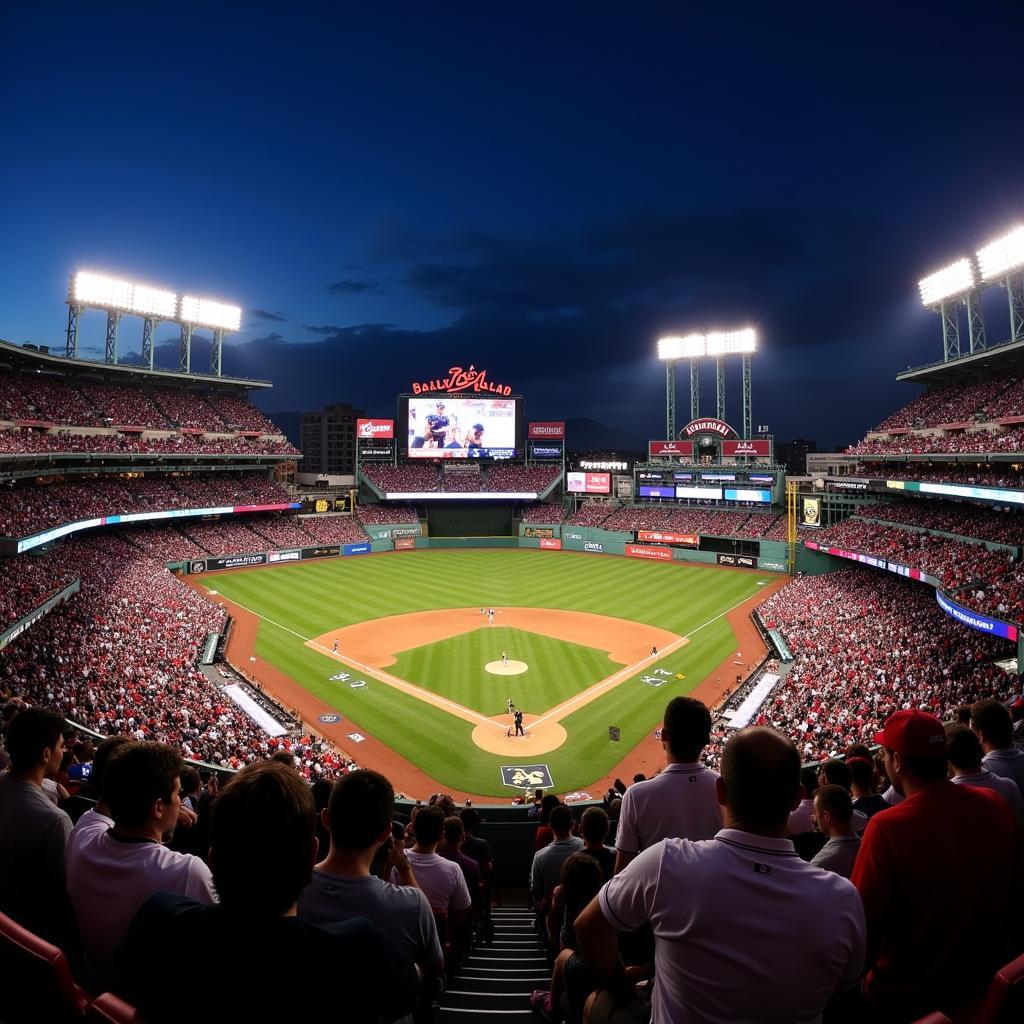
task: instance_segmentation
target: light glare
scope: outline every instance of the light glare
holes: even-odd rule
[[[973,267],[968,259],[964,258],[918,281],[923,306],[928,307],[936,305],[948,298],[961,295],[973,289],[976,283]]]
[[[72,292],[75,303],[130,310],[133,286],[131,282],[89,272],[78,272],[74,279]]]
[[[979,268],[982,280],[989,281],[1006,276],[1014,271],[1024,267],[1024,224],[1000,238],[979,249],[977,253]]]
[[[748,354],[756,352],[756,334],[753,328],[746,328],[742,330],[709,332],[706,336],[706,355],[711,356],[717,356],[737,354]]]
[[[665,360],[700,358],[704,353],[704,336],[700,334],[693,334],[686,336],[667,336],[658,340],[658,358]]]
[[[180,306],[180,319],[187,323],[233,331],[239,330],[241,321],[241,308],[212,300],[189,296],[182,296]]]
[[[177,301],[176,293],[144,285],[136,284],[133,288],[132,304],[131,308],[133,312],[146,316],[155,316],[170,320],[175,316]]]

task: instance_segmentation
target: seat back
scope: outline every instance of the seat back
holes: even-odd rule
[[[90,1024],[143,1024],[142,1018],[137,1009],[114,994],[108,992],[100,995],[89,1007],[86,1014],[86,1021]]]
[[[974,1024],[1007,1024],[1024,1019],[1024,955],[1021,955],[997,971],[990,986],[981,1010]]]
[[[914,1021],[913,1024],[952,1024],[951,1020],[943,1013],[938,1011],[934,1011]]]
[[[67,1022],[82,1022],[87,999],[84,993],[74,981],[66,955],[60,948],[39,937],[4,914],[0,914],[0,976],[5,979],[2,1000],[4,1021],[15,1024],[25,1021],[37,1024],[42,1021]]]

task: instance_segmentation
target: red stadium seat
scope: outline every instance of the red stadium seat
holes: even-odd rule
[[[934,1011],[925,1016],[917,1019],[913,1024],[952,1024],[950,1018],[938,1011]]]
[[[4,978],[0,1014],[6,1024],[18,1024],[23,1021],[34,1024],[82,1021],[89,1000],[87,994],[73,979],[67,957],[60,948],[48,942],[4,915],[0,913],[0,977]]]
[[[112,993],[107,992],[102,994],[90,1005],[86,1014],[86,1021],[92,1024],[144,1024],[142,1017],[137,1009]]]
[[[972,1019],[971,1024],[1010,1024],[1024,1019],[1024,954],[1000,969],[994,977],[979,1013]]]

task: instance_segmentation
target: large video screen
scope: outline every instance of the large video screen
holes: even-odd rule
[[[512,399],[483,399],[436,396],[429,398],[409,398],[407,415],[407,453],[410,458],[513,458],[517,453],[517,428],[516,401]]]

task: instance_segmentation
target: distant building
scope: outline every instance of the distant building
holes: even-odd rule
[[[301,418],[301,450],[303,454],[302,469],[303,473],[318,473],[332,476],[353,474],[355,469],[356,443],[356,421],[366,415],[363,410],[357,409],[346,403],[336,403],[316,412],[304,413]]]
[[[798,438],[788,442],[775,444],[776,462],[785,465],[788,474],[801,476],[806,475],[806,467],[807,455],[818,451],[817,442],[806,439]]]

